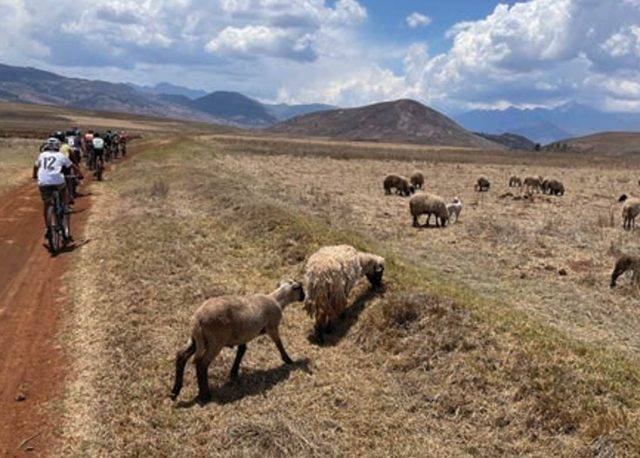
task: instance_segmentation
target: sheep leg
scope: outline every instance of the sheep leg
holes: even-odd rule
[[[246,344],[242,344],[237,347],[237,351],[235,360],[231,370],[230,377],[232,380],[237,378],[241,362],[245,353],[247,348]]]
[[[279,333],[277,328],[273,329],[267,331],[269,336],[275,344],[280,354],[282,359],[285,364],[292,364],[293,360],[290,358],[285,349],[280,338]]]
[[[413,227],[419,227],[418,218],[418,217],[414,215],[413,218]]]
[[[175,376],[175,380],[173,388],[170,396],[174,401],[180,393],[183,386],[183,382],[185,367],[188,360],[196,351],[196,345],[194,340],[190,339],[189,345],[185,348],[177,353],[176,359]]]
[[[203,355],[195,360],[197,378],[199,390],[198,397],[198,401],[203,404],[209,402],[211,399],[211,395],[208,378],[208,369],[211,363],[221,350],[221,347],[209,347]]]

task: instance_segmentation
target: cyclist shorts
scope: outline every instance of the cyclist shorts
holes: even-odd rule
[[[66,185],[65,183],[57,185],[51,185],[39,186],[40,193],[42,198],[43,202],[47,203],[51,201],[54,191],[59,191],[60,193],[64,192]]]
[[[96,157],[103,157],[104,155],[104,149],[95,149],[94,147],[94,153]]]

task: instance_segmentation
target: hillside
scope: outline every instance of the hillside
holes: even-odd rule
[[[482,133],[475,132],[475,134],[486,139],[503,145],[510,149],[521,150],[534,150],[536,145],[536,144],[524,136],[511,133],[505,133],[498,135]]]
[[[502,110],[475,110],[456,116],[456,121],[469,130],[497,134],[504,132],[510,132],[525,136],[536,142],[545,144],[572,137],[582,136],[604,131],[640,131],[640,113],[605,112],[577,103],[568,103],[554,108],[544,108],[522,109],[512,107]]]
[[[323,104],[302,104],[298,105],[280,104],[264,104],[265,107],[269,112],[273,116],[279,121],[283,121],[294,117],[321,111],[337,109],[335,106]]]
[[[260,102],[236,92],[221,91],[217,91],[195,100],[189,105],[198,110],[218,118],[222,118],[237,124],[252,127],[257,127],[271,125],[277,121]]]
[[[161,83],[154,86],[138,86],[131,84],[118,84],[104,81],[65,77],[54,73],[27,67],[18,67],[0,64],[0,101],[11,102],[41,104],[116,112],[121,112],[193,121],[197,121],[251,128],[268,126],[291,117],[332,107],[317,104],[301,105],[268,105],[236,92],[219,91],[208,94],[204,91],[165,83]]]
[[[396,142],[405,142],[431,145],[498,149],[502,146],[467,131],[442,114],[415,101],[405,99],[391,102],[387,102],[356,108],[331,110],[300,116],[279,124],[269,129],[270,132],[298,136],[328,137],[336,139]]]
[[[555,151],[577,153],[592,153],[604,155],[618,155],[635,154],[640,153],[640,133],[626,132],[605,132],[581,137],[563,140],[547,145],[544,149],[548,151]]]

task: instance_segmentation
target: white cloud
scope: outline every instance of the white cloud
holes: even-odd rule
[[[446,35],[451,44],[445,52],[433,53],[426,42],[400,45],[372,42],[366,7],[354,0],[59,0],[0,0],[0,16],[4,19],[0,55],[5,62],[39,66],[72,74],[152,83],[162,79],[201,87],[237,89],[265,99],[292,101],[323,101],[347,106],[401,97],[414,97],[443,108],[516,105],[533,106],[556,104],[571,99],[604,107],[640,108],[640,0],[528,0],[509,5],[500,4],[486,17],[453,25]],[[405,17],[408,27],[421,27],[431,22],[427,15],[417,12]]]
[[[249,57],[254,57],[258,55],[267,55],[303,61],[313,61],[318,57],[313,45],[313,37],[308,34],[298,35],[290,30],[274,28],[263,26],[247,26],[242,28],[228,27],[221,31],[219,35],[205,46],[207,50],[216,54]]]
[[[426,47],[410,49],[405,60],[408,81],[421,87],[420,91],[428,100],[448,106],[501,105],[506,100],[516,105],[539,104],[553,104],[564,99],[575,99],[603,106],[618,98],[640,99],[630,88],[640,79],[639,44],[640,2],[635,0],[532,0],[512,5],[498,5],[492,13],[482,20],[460,23],[451,28],[447,35],[453,42],[448,51],[432,57],[427,56]],[[607,79],[615,82],[618,91],[613,91],[604,83]]]
[[[432,20],[429,16],[423,14],[418,12],[414,12],[406,17],[406,21],[409,27],[414,28],[431,24]]]

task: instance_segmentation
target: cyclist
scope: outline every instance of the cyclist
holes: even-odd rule
[[[47,238],[51,229],[48,225],[47,214],[49,207],[53,204],[52,200],[53,192],[58,190],[67,212],[69,199],[65,178],[62,172],[62,167],[69,167],[82,179],[82,175],[79,169],[65,156],[59,151],[61,144],[57,138],[53,137],[46,141],[43,151],[40,154],[34,165],[34,175],[37,179],[39,188],[44,205],[44,216],[46,229],[45,238]],[[69,233],[69,241],[71,237]]]
[[[98,132],[95,132],[93,135],[92,145],[93,153],[93,158],[94,168],[96,169],[96,173],[93,174],[98,179],[97,168],[99,162],[104,169],[104,158],[105,142]]]
[[[127,134],[123,131],[122,130],[119,134],[119,138],[121,155],[122,157],[126,156],[127,148],[126,150],[127,140]]]
[[[111,130],[107,130],[107,131],[103,138],[104,142],[105,160],[109,162],[111,160],[111,156],[112,146],[113,136]]]
[[[88,168],[91,170],[95,170],[95,160],[93,152],[93,148],[92,144],[93,140],[93,130],[89,130],[83,137],[84,153]]]

